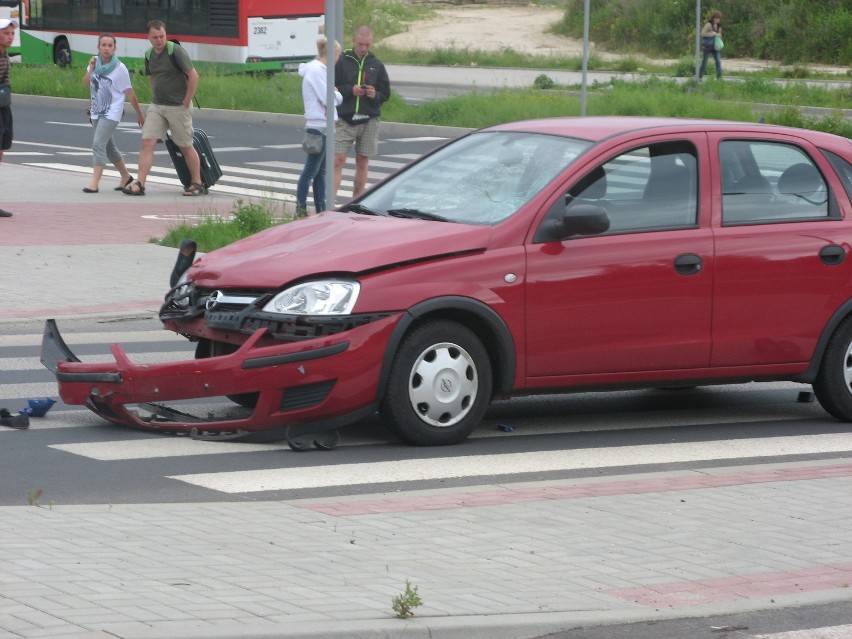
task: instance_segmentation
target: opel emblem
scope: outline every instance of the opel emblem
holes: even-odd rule
[[[220,298],[224,295],[221,290],[217,290],[210,294],[205,303],[205,307],[208,311],[212,311],[218,307]]]
[[[442,378],[440,386],[442,391],[446,393],[451,391],[453,386],[452,380],[446,378]]]

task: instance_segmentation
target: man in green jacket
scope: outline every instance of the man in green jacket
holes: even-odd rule
[[[335,65],[335,83],[343,98],[343,102],[337,108],[339,119],[336,129],[334,169],[334,194],[338,192],[347,155],[354,143],[356,152],[353,197],[357,197],[365,190],[368,174],[369,158],[377,153],[381,105],[390,97],[391,91],[389,78],[384,64],[368,50],[372,44],[372,31],[366,26],[357,27],[353,40],[353,47],[344,51]]]

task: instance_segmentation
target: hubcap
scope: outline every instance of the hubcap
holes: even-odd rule
[[[852,342],[847,347],[847,349],[844,360],[843,369],[843,375],[847,392],[852,393]]]
[[[477,394],[478,378],[473,358],[463,349],[457,345],[449,343],[441,343],[432,346],[422,352],[413,365],[409,381],[409,398],[413,408],[423,421],[433,426],[446,427],[456,424],[470,412]]]

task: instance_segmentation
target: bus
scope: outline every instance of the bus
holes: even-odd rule
[[[0,19],[12,19],[21,24],[20,11],[20,5],[18,0],[0,0]],[[20,29],[16,29],[13,42],[7,53],[11,56],[20,54]]]
[[[164,21],[169,38],[182,45],[199,68],[227,72],[239,71],[260,72],[295,70],[299,63],[316,57],[316,38],[324,31],[324,0],[22,0],[20,10],[21,60],[27,64],[53,64],[83,68],[97,51],[98,35],[105,31],[117,37],[117,54],[129,68],[142,69],[145,53],[150,46],[147,38],[147,22],[155,19]]]

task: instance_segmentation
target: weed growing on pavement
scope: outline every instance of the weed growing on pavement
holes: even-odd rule
[[[209,252],[266,229],[293,220],[292,216],[281,212],[273,201],[264,201],[260,203],[248,202],[239,199],[234,202],[232,214],[226,217],[213,213],[204,215],[197,224],[186,221],[171,226],[162,239],[156,242],[164,246],[179,247],[182,241],[189,237],[196,241],[199,252]]]
[[[43,489],[37,489],[35,490],[28,491],[27,496],[28,505],[32,506],[41,507],[40,499],[43,495]]]
[[[405,591],[399,595],[395,596],[392,601],[392,607],[397,617],[404,619],[408,618],[414,615],[413,609],[422,605],[423,603],[418,593],[418,586],[412,586],[409,580],[406,580],[406,584]]]

